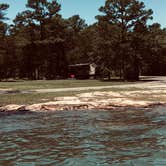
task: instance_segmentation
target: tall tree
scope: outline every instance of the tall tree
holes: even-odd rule
[[[9,5],[7,4],[0,4],[0,75],[1,79],[3,77],[5,77],[5,72],[6,74],[5,68],[2,68],[5,66],[6,58],[6,40],[7,24],[3,21],[7,19],[5,16],[6,15],[6,11],[9,7]]]
[[[61,5],[55,0],[50,1],[46,0],[28,0],[26,7],[30,9],[17,15],[14,21],[15,25],[13,29],[16,39],[21,40],[24,45],[22,45],[22,53],[24,61],[22,68],[24,75],[32,79],[47,78],[52,79],[57,77],[55,76],[63,74],[56,68],[60,68],[60,64],[63,64],[65,70],[65,61],[64,40],[63,38],[64,34],[64,30],[63,20],[59,13]],[[55,69],[53,72],[53,68]]]
[[[84,55],[83,49],[82,49],[84,46],[82,42],[83,42],[83,35],[84,30],[87,28],[87,25],[84,19],[83,19],[78,15],[73,15],[73,16],[67,19],[66,22],[67,27],[68,31],[69,32],[67,32],[70,38],[68,41],[70,43],[68,49],[68,57],[69,63],[73,64],[75,63],[79,63],[83,62],[82,59]]]
[[[8,18],[5,17],[6,13],[5,14],[6,10],[10,7],[9,6],[8,4],[0,4],[0,21],[2,21]]]
[[[8,24],[4,23],[4,20],[8,19],[5,17],[6,13],[6,11],[9,7],[9,5],[7,4],[0,4],[0,37],[4,37],[6,30],[7,25]]]
[[[134,29],[138,24],[138,23],[146,26],[147,22],[148,19],[152,19],[152,10],[146,10],[145,7],[144,3],[137,0],[106,0],[105,5],[100,8],[99,11],[103,13],[102,15],[98,16],[97,17],[102,26],[105,22],[109,23],[111,25],[117,26],[119,29],[119,46],[118,50],[120,50],[118,54],[119,61],[121,61],[121,66],[123,73],[123,78],[126,79],[138,79],[138,72],[135,72],[134,65],[135,67],[135,62],[138,55],[136,55],[136,50],[135,52],[133,47],[131,50],[131,44],[130,42]]]
[[[57,16],[61,8],[60,4],[58,4],[56,0],[54,0],[50,2],[46,0],[28,0],[26,7],[30,9],[29,13],[30,12],[31,13],[31,17],[34,22],[39,24],[40,30],[40,40],[43,40],[45,37],[45,27],[44,27],[47,21],[48,21],[53,17]]]
[[[146,50],[146,55],[143,62],[144,62],[143,66],[143,70],[144,74],[155,75],[161,75],[165,74],[166,68],[166,63],[165,48],[166,48],[164,43],[166,38],[165,37],[166,33],[165,33],[164,29],[162,29],[160,24],[156,23],[154,23],[148,27],[148,31],[146,35],[146,40],[148,40],[148,42]]]

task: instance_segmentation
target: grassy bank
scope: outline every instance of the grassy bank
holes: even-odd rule
[[[0,82],[0,89],[4,89],[19,90],[28,90],[41,89],[45,89],[62,88],[67,88],[80,87],[84,87],[101,86],[107,86],[116,85],[127,84],[129,83],[113,81],[113,82],[106,81],[92,80],[55,80],[40,80],[38,81],[26,81],[8,82]]]
[[[79,92],[59,92],[57,93],[35,93],[19,94],[21,93],[15,94],[1,94],[0,97],[0,106],[2,106],[10,104],[31,104],[38,103],[42,102],[51,101],[56,97],[65,96],[72,96],[78,93]]]
[[[125,84],[129,84],[130,83],[120,82],[112,82],[93,80],[58,80],[54,81],[52,80],[48,81],[44,80],[40,80],[38,81],[27,81],[7,82],[0,82],[0,91],[5,90],[12,90],[17,91],[25,90],[29,91],[37,89],[44,89],[69,88],[84,87],[103,86],[121,85]],[[3,106],[9,104],[30,104],[49,101],[54,100],[55,97],[69,96],[73,96],[79,93],[94,91],[96,90],[84,90],[82,91],[77,91],[63,92],[41,93],[37,93],[33,92],[29,93],[16,93],[0,94],[0,106]],[[107,91],[112,89],[108,89],[104,90],[105,89],[99,91]]]
[[[57,97],[70,96],[74,96],[81,93],[100,91],[105,93],[96,93],[99,95],[89,94],[95,97],[88,100],[94,100],[94,101],[101,97],[101,101],[96,102],[102,102],[114,104],[134,104],[139,102],[141,103],[145,103],[149,102],[154,103],[166,103],[166,91],[164,79],[162,77],[161,81],[138,82],[134,83],[126,82],[105,82],[94,80],[69,80],[47,81],[30,81],[8,82],[0,82],[0,106],[4,106],[10,104],[21,104],[25,105],[39,103],[43,103],[51,101],[55,101],[56,96]],[[63,91],[63,88],[71,88]],[[84,88],[77,88],[79,87],[86,87]],[[7,91],[4,93],[5,89]],[[58,90],[58,88],[62,88]]]

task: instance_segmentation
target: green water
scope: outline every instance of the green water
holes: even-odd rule
[[[159,107],[152,109],[123,109],[117,108],[116,110],[106,111],[75,111],[67,112],[67,111],[51,113],[30,113],[19,115],[8,115],[0,114],[0,166],[79,166],[111,166],[109,165],[118,166],[166,166],[166,107]]]

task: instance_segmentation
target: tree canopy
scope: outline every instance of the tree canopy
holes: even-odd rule
[[[150,9],[146,9],[145,4],[137,0],[106,0],[104,5],[99,8],[100,15],[96,16],[96,22],[92,25],[87,25],[84,19],[77,14],[65,19],[60,13],[61,5],[57,0],[27,0],[26,10],[18,13],[13,21],[13,25],[7,25],[5,21],[6,19],[6,13],[9,6],[8,4],[0,4],[0,79],[13,78],[40,79],[53,79],[68,78],[68,66],[73,64],[82,63],[95,63],[98,67],[99,76],[102,78],[115,76],[125,80],[138,80],[140,74],[149,75],[166,75],[166,66],[166,30],[161,28],[159,22],[148,26],[148,20],[153,18],[153,11]]]

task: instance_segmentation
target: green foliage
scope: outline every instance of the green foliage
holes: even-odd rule
[[[101,27],[99,33],[101,33],[102,46],[106,51],[103,52],[104,55],[107,55],[107,59],[106,64],[103,65],[106,66],[111,65],[113,64],[108,64],[108,59],[111,61],[116,62],[116,68],[119,68],[119,73],[124,79],[128,79],[137,80],[139,76],[139,64],[140,54],[139,49],[137,45],[137,42],[133,42],[136,41],[141,42],[142,38],[138,35],[142,33],[140,27],[146,27],[146,24],[148,19],[152,19],[152,10],[146,10],[143,2],[140,2],[136,0],[106,0],[105,5],[100,8],[99,11],[102,12],[102,15],[97,16],[99,27]],[[108,35],[111,31],[115,33]],[[111,38],[105,37],[107,35]],[[102,61],[104,60],[101,57]],[[107,48],[109,48],[109,52],[108,50]],[[102,30],[104,29],[105,31]],[[112,29],[117,29],[115,30]]]
[[[9,7],[9,5],[7,4],[0,4],[0,22],[8,18],[5,17],[6,14],[5,12]]]
[[[9,5],[5,4],[0,4],[0,79],[9,78],[48,79],[52,79],[67,78],[69,64],[84,63],[94,63],[98,65],[98,72],[103,77],[118,76],[126,80],[139,80],[139,74],[162,75],[166,74],[166,59],[165,55],[166,51],[166,29],[162,29],[160,25],[157,23],[148,26],[147,21],[152,18],[152,10],[146,10],[144,3],[137,0],[106,0],[104,6],[100,7],[101,15],[96,16],[98,22],[88,26],[85,21],[78,15],[74,15],[65,20],[60,14],[61,6],[57,0],[27,0],[26,10],[17,14],[13,25],[8,25],[4,22],[6,18],[5,15]]]

